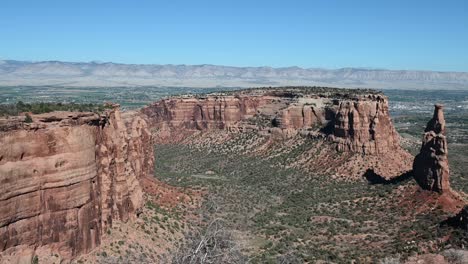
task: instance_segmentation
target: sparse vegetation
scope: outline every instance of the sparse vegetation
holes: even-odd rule
[[[46,113],[54,111],[66,111],[89,112],[102,112],[106,107],[105,105],[91,104],[60,103],[41,102],[35,103],[24,103],[21,101],[19,101],[15,104],[0,104],[0,116],[16,116],[24,112],[30,112],[34,114],[39,114]],[[32,122],[30,115],[26,113],[26,122],[28,123]]]
[[[363,181],[352,182],[336,181],[322,175],[310,175],[296,169],[286,168],[287,161],[278,165],[277,161],[291,159],[307,146],[295,146],[291,152],[279,152],[274,159],[263,156],[239,155],[239,150],[232,150],[230,140],[217,148],[211,144],[209,151],[201,146],[193,147],[181,145],[157,145],[159,161],[156,165],[156,176],[172,185],[195,188],[207,188],[211,201],[215,201],[219,208],[216,212],[204,211],[204,223],[191,223],[203,230],[212,219],[222,219],[227,232],[238,234],[234,238],[235,244],[252,263],[275,263],[284,259],[299,263],[320,261],[346,262],[353,259],[358,262],[377,262],[384,259],[406,258],[412,254],[430,252],[444,248],[445,243],[434,243],[435,239],[451,232],[450,229],[439,228],[438,224],[448,216],[443,213],[409,213],[412,209],[399,206],[395,201],[401,199],[402,190],[414,187],[414,181],[407,181],[386,185],[371,185]],[[205,172],[215,170],[224,180],[195,177]],[[416,219],[416,221],[407,221],[403,219]],[[311,144],[308,140],[302,144]]]

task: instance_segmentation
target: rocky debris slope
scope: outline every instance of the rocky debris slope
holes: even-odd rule
[[[420,153],[414,158],[413,169],[414,177],[422,189],[438,192],[440,193],[450,191],[449,176],[449,170],[447,144],[447,140],[445,136],[445,121],[443,111],[443,106],[437,104],[435,107],[433,118],[428,122],[422,142]]]
[[[232,132],[255,132],[272,137],[291,138],[297,135],[324,139],[332,144],[337,152],[350,153],[350,158],[344,169],[340,164],[334,164],[332,159],[332,166],[341,167],[336,170],[345,174],[350,170],[357,173],[362,168],[350,168],[358,162],[353,159],[359,159],[364,164],[372,164],[369,168],[374,172],[385,178],[395,177],[411,169],[412,156],[401,148],[399,136],[394,127],[388,111],[388,98],[381,93],[371,90],[349,90],[333,88],[311,87],[270,88],[243,90],[228,93],[175,97],[161,100],[142,109],[148,121],[155,130],[156,139],[162,141],[181,141],[197,131],[225,130]]]
[[[126,221],[134,217],[143,203],[143,194],[139,179],[152,176],[154,160],[152,139],[145,120],[136,115],[123,119],[117,105],[103,114],[87,113],[55,112],[32,116],[34,123],[23,123],[20,117],[0,122],[0,250],[0,259],[30,260],[34,252],[46,248],[59,253],[66,258],[71,258],[81,253],[86,253],[100,244],[101,236],[112,224],[114,220]]]

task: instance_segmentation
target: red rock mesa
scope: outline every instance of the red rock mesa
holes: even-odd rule
[[[337,144],[337,149],[341,151],[348,151],[368,154],[389,152],[399,148],[399,137],[394,128],[388,112],[388,100],[384,95],[376,93],[342,94],[336,90],[332,92],[308,91],[303,89],[277,90],[266,89],[238,92],[234,94],[178,97],[166,99],[156,102],[142,109],[143,113],[147,115],[150,123],[158,129],[174,129],[201,130],[222,129],[242,131],[248,129],[260,130],[260,127],[249,125],[248,120],[259,115],[267,117],[271,123],[271,130],[277,130],[284,134],[295,134],[301,131],[305,131],[328,126],[328,133]]]
[[[335,149],[340,152],[363,155],[365,160],[361,162],[372,164],[372,172],[386,178],[395,177],[411,169],[412,156],[400,147],[399,136],[394,127],[388,111],[388,98],[379,92],[368,90],[352,90],[316,87],[308,88],[291,88],[266,88],[205,95],[175,97],[161,100],[142,109],[149,123],[155,128],[158,140],[179,140],[194,131],[227,130],[232,132],[255,131],[265,134],[280,135],[284,137],[290,137],[298,134],[320,136],[333,143]],[[343,168],[339,170],[345,173],[347,169]],[[360,163],[355,160],[354,164]]]

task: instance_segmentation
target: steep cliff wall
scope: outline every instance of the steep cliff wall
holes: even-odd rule
[[[175,129],[179,133],[183,130],[202,130],[219,129],[242,130],[256,118],[260,116],[269,120],[269,131],[279,130],[286,135],[293,135],[300,131],[310,131],[314,129],[319,129],[335,143],[338,151],[368,154],[383,153],[399,149],[399,136],[393,126],[388,110],[388,100],[384,95],[377,93],[344,94],[336,93],[306,93],[300,90],[272,91],[267,89],[263,91],[242,92],[232,95],[210,95],[203,97],[185,97],[164,99],[142,109],[151,124],[158,129],[164,128]],[[258,130],[263,129],[259,127],[252,127]]]
[[[287,106],[285,109],[280,110],[278,114],[274,119],[274,125],[282,129],[293,129],[293,130],[305,128],[309,128],[322,125],[326,123],[326,119],[324,114],[324,110],[312,105],[305,103],[298,103]]]
[[[156,102],[149,106],[142,109],[142,112],[148,116],[150,121],[154,126],[159,127],[166,124],[173,128],[194,129],[200,130],[211,129],[228,129],[240,121],[252,117],[256,114],[258,108],[267,103],[268,99],[260,97],[215,96],[207,96],[208,97],[172,98],[163,100]]]
[[[388,102],[387,98],[381,95],[369,95],[358,100],[348,100],[340,101],[334,120],[334,139],[337,143],[338,150],[345,151],[358,152],[368,154],[385,153],[390,151],[394,151],[400,148],[399,142],[399,136],[392,123],[388,110]]]
[[[352,90],[316,87],[308,88],[289,88],[268,88],[236,91],[225,94],[210,94],[203,96],[187,96],[164,99],[147,106],[141,110],[154,130],[157,141],[182,141],[198,131],[227,130],[233,132],[257,132],[263,135],[270,135],[270,143],[277,138],[284,139],[300,135],[323,139],[327,149],[332,150],[319,157],[310,157],[306,160],[328,161],[327,165],[336,177],[348,179],[362,178],[363,174],[376,175],[389,179],[398,176],[411,169],[413,156],[400,147],[399,136],[394,127],[388,109],[388,98],[381,93],[369,90]],[[312,163],[314,172],[323,165]],[[339,152],[347,155],[334,154],[333,150]]]
[[[123,120],[117,107],[102,114],[58,112],[33,116],[34,123],[27,124],[18,119],[14,119],[1,122],[0,137],[0,253],[21,255],[21,250],[48,247],[68,258],[87,252],[100,244],[101,235],[116,219],[125,221],[135,216],[136,211],[142,206],[143,194],[138,179],[152,174],[153,164],[153,152],[150,134],[144,120],[138,117]]]
[[[413,165],[414,178],[423,189],[442,193],[443,192],[450,191],[449,176],[449,169],[448,158],[447,141],[445,135],[445,122],[442,105],[435,105],[435,108],[433,118],[428,122],[422,142],[420,153],[415,157]]]

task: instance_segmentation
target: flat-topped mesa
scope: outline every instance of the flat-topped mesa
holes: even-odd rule
[[[450,190],[449,175],[449,169],[447,143],[445,135],[445,122],[442,105],[436,103],[433,118],[428,123],[423,138],[420,153],[415,158],[413,164],[413,171],[415,179],[422,189],[443,193]]]
[[[394,128],[388,112],[388,100],[383,94],[373,91],[351,90],[315,87],[309,88],[287,88],[271,88],[235,91],[228,94],[211,94],[204,96],[189,96],[164,99],[154,103],[142,109],[151,125],[159,129],[176,131],[185,130],[203,130],[224,129],[236,131],[255,130],[261,130],[271,133],[279,133],[287,136],[321,130],[323,134],[336,144],[337,151],[370,154],[390,152],[400,148],[398,135]],[[260,125],[259,119],[263,120]]]
[[[35,250],[46,249],[59,253],[65,258],[71,258],[81,253],[86,253],[100,244],[102,234],[111,226],[114,220],[126,221],[134,217],[143,203],[143,192],[138,179],[152,175],[154,157],[151,136],[145,121],[137,115],[125,119],[126,114],[121,114],[117,106],[102,113],[54,112],[38,115],[32,115],[33,123],[23,123],[24,118],[12,118],[0,121],[0,259],[15,256],[32,258]]]

